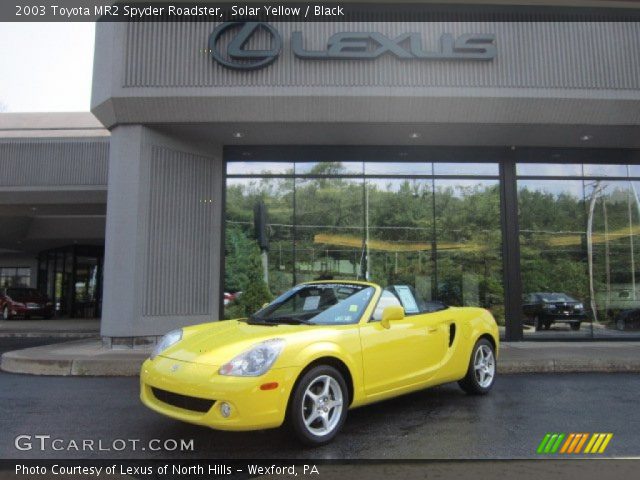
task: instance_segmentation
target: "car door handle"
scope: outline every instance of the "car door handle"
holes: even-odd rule
[[[434,333],[438,331],[438,328],[436,327],[428,327],[427,331],[429,332],[427,333]]]

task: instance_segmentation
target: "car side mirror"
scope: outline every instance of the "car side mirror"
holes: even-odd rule
[[[405,315],[404,307],[397,305],[393,305],[385,308],[382,313],[381,325],[388,330],[390,327],[390,322],[404,319]]]

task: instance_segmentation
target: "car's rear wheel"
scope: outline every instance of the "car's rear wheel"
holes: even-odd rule
[[[473,349],[466,376],[458,382],[460,387],[468,394],[472,394],[479,395],[488,393],[492,387],[496,376],[496,364],[495,351],[491,342],[485,338],[481,338],[476,343]]]
[[[345,381],[339,371],[329,365],[320,365],[309,370],[298,382],[289,405],[288,420],[296,436],[304,443],[309,446],[319,446],[330,442],[338,433],[345,421],[349,400],[349,396]]]
[[[577,322],[575,323],[571,323],[570,326],[571,330],[576,331],[580,330],[581,323]]]
[[[534,322],[535,331],[539,331],[543,329],[543,323],[540,317],[536,315],[534,318]]]
[[[2,311],[2,319],[5,320],[9,320],[10,318],[10,314],[8,306],[5,306]]]
[[[617,330],[624,331],[626,326],[626,322],[625,322],[624,318],[618,318],[616,321],[616,326]]]

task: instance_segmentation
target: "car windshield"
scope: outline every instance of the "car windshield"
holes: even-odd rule
[[[577,302],[574,298],[562,293],[545,293],[540,295],[542,301],[547,303],[556,302]]]
[[[8,288],[7,291],[7,295],[12,298],[16,299],[28,297],[40,297],[42,296],[37,289],[23,288]]]
[[[353,324],[358,322],[373,296],[375,292],[374,288],[366,285],[343,283],[320,283],[301,285],[280,296],[273,302],[249,318],[251,323],[274,323],[328,325]]]

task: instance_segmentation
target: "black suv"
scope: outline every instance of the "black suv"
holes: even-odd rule
[[[525,319],[525,323],[534,325],[536,331],[542,330],[543,328],[548,330],[553,323],[565,323],[569,324],[571,329],[575,331],[580,329],[581,322],[586,321],[587,317],[583,303],[563,293],[539,292],[524,294],[523,301],[523,311]]]

